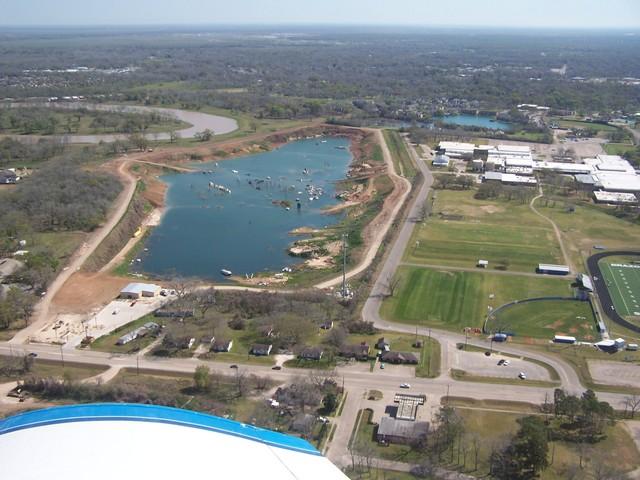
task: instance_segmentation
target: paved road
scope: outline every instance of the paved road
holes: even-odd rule
[[[418,217],[419,210],[426,199],[433,182],[433,177],[425,161],[421,160],[413,146],[407,146],[418,167],[424,176],[424,180],[413,203],[410,207],[409,213],[393,246],[372,289],[370,296],[366,301],[362,313],[363,319],[373,322],[378,329],[412,333],[416,333],[416,326],[386,321],[380,316],[379,311],[384,297],[387,293],[386,280],[392,277],[401,261],[415,224],[412,219]],[[575,371],[567,364],[554,356],[532,351],[522,347],[512,347],[500,345],[500,351],[515,355],[523,355],[545,362],[551,366],[558,372],[563,388],[572,393],[578,393],[584,390]],[[453,357],[457,343],[465,343],[464,335],[438,329],[419,327],[418,334],[425,336],[430,335],[440,343],[442,352],[441,369],[441,378],[449,378],[449,371],[453,364]],[[484,347],[489,347],[490,343],[481,339],[471,339],[468,344]]]
[[[81,102],[66,102],[62,103],[39,103],[35,104],[15,103],[10,104],[11,107],[37,106],[39,107],[75,110],[82,108],[101,111],[135,113],[146,113],[155,112],[165,116],[172,117],[189,124],[188,127],[177,131],[181,138],[194,138],[197,133],[209,129],[217,135],[221,135],[235,131],[238,127],[236,120],[226,117],[199,112],[175,109],[145,106],[125,105],[113,105],[93,104]],[[21,141],[32,141],[41,138],[62,138],[65,142],[77,144],[89,143],[96,144],[102,142],[112,142],[118,140],[127,140],[129,135],[123,134],[100,134],[96,135],[58,135],[42,137],[35,135],[12,135],[11,137]],[[150,133],[143,135],[150,140],[170,140],[170,132],[161,132],[159,133]]]

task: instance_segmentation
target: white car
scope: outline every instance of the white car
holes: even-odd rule
[[[400,386],[400,388],[404,388],[407,389],[411,387],[409,383],[402,383]]]
[[[510,365],[510,361],[509,360],[505,360],[503,363],[503,366],[508,366]]]
[[[518,376],[519,378],[523,380],[527,378],[526,374],[524,372],[520,372]]]

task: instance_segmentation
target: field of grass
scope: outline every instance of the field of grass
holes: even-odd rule
[[[49,135],[77,134],[81,135],[123,133],[123,126],[130,119],[137,124],[144,116],[134,113],[107,112],[95,111],[70,111],[59,109],[47,109],[43,112],[52,123],[34,123],[28,131],[20,128],[8,128],[0,131],[4,134],[26,134]],[[149,124],[144,133],[157,133],[188,128],[191,124],[175,119],[164,118],[156,122]],[[95,126],[94,120],[98,118],[108,118],[115,121],[113,126]],[[19,114],[19,110],[15,112]]]
[[[479,467],[475,474],[488,473],[488,461],[493,446],[508,442],[518,429],[517,419],[523,417],[524,413],[516,413],[496,412],[462,409],[456,409],[457,413],[464,419],[465,429],[470,437],[476,436],[482,439],[480,443]],[[622,425],[618,424],[612,427],[608,427],[605,440],[593,445],[594,450],[601,452],[616,452],[615,456],[604,457],[604,463],[627,472],[637,466],[640,459],[640,455],[632,439]],[[578,443],[558,442],[549,442],[549,460],[551,465],[539,475],[541,480],[557,480],[566,478],[567,465],[579,464]],[[585,478],[591,478],[593,466],[591,462],[593,455],[588,455],[585,461]],[[469,471],[473,469],[473,461],[467,461],[467,468],[462,470]]]
[[[108,366],[93,365],[70,362],[65,362],[63,367],[62,362],[46,360],[35,358],[31,370],[27,373],[18,375],[0,374],[0,383],[13,381],[32,376],[35,377],[51,377],[70,380],[79,380],[95,376],[107,370]],[[3,355],[0,359],[0,365],[3,365],[10,361],[16,361]]]
[[[552,219],[560,228],[568,253],[574,261],[577,268],[584,267],[584,261],[594,252],[591,248],[595,245],[604,245],[608,250],[621,249],[636,249],[640,243],[640,229],[637,224],[627,220],[615,217],[615,207],[609,207],[599,206],[582,202],[574,203],[576,209],[572,212],[568,212],[564,201],[548,201],[542,199],[537,201],[536,208],[544,215]]]
[[[623,155],[628,152],[634,151],[637,147],[630,143],[604,143],[603,147],[606,153],[610,155]]]
[[[91,343],[90,348],[93,350],[116,353],[123,353],[127,354],[137,352],[152,343],[157,338],[153,335],[148,335],[142,338],[137,339],[124,345],[116,345],[117,340],[125,334],[143,325],[148,322],[158,322],[158,320],[151,314],[121,326],[110,333],[102,336],[96,339]]]
[[[510,306],[498,312],[487,323],[487,330],[492,331],[512,332],[518,337],[529,337],[549,339],[556,335],[570,335],[585,341],[593,341],[598,337],[595,320],[589,302],[557,300],[545,300],[545,301],[521,303]]]
[[[558,121],[559,127],[566,128],[587,129],[596,130],[599,132],[613,132],[617,130],[617,127],[611,125],[575,120],[566,119],[562,119]]]
[[[494,308],[510,301],[541,296],[566,296],[571,294],[570,283],[557,278],[539,277],[520,277],[480,272],[461,272],[441,271],[418,267],[403,266],[397,271],[400,278],[400,285],[394,296],[386,299],[383,303],[381,312],[384,318],[395,321],[431,326],[459,331],[465,327],[481,327],[490,306]]]
[[[521,379],[517,378],[495,377],[483,376],[471,374],[463,370],[455,369],[451,369],[451,377],[455,380],[469,382],[484,383],[491,384],[512,385],[538,387],[544,388],[545,387],[550,388],[559,387],[561,386],[560,382],[556,382],[541,380]]]
[[[489,269],[499,268],[517,271],[533,272],[539,263],[561,263],[561,253],[552,229],[549,225],[531,211],[526,203],[498,200],[477,200],[473,198],[474,190],[458,191],[442,190],[436,192],[433,209],[434,215],[425,223],[419,224],[415,229],[404,257],[405,262],[438,265],[446,265],[473,268],[480,259],[489,260]]]
[[[391,130],[384,130],[383,134],[388,147],[392,156],[396,172],[405,177],[411,179],[416,175],[417,171],[407,150],[401,135],[397,131]]]
[[[631,261],[639,261],[640,257],[627,258],[615,257],[607,257],[599,261],[600,270],[603,276],[617,312],[621,315],[627,317],[640,317],[640,264],[631,264]]]

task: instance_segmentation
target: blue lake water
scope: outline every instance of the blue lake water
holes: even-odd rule
[[[510,123],[497,120],[493,117],[487,116],[479,116],[464,114],[452,115],[443,117],[442,120],[444,123],[463,126],[475,126],[489,129],[498,130],[509,131],[512,127]]]
[[[303,226],[321,228],[336,223],[342,216],[322,214],[321,209],[339,203],[335,198],[335,182],[344,178],[352,159],[349,140],[344,138],[324,138],[292,142],[274,151],[218,162],[198,164],[195,168],[213,173],[172,174],[161,177],[168,185],[166,202],[167,210],[160,225],[153,230],[145,244],[148,250],[142,253],[133,270],[160,276],[177,275],[222,280],[220,270],[224,268],[240,275],[267,270],[278,271],[284,267],[302,261],[286,253],[287,246],[299,237],[289,235],[290,230]],[[307,185],[324,188],[324,194],[314,201],[305,189]],[[209,186],[210,182],[230,189],[231,193],[227,194]],[[272,201],[287,200],[292,203],[289,211]],[[301,208],[296,208],[296,198],[300,198]]]

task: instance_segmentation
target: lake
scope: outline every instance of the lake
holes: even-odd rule
[[[497,120],[493,117],[489,116],[479,116],[464,114],[454,115],[442,117],[442,122],[449,124],[463,126],[473,126],[496,130],[510,131],[513,126],[509,123]]]
[[[322,208],[337,204],[335,182],[344,179],[352,159],[349,139],[328,137],[292,142],[272,151],[223,161],[197,164],[198,173],[172,174],[161,177],[168,185],[166,201],[167,210],[160,225],[155,228],[146,241],[144,250],[132,270],[159,276],[176,275],[222,280],[220,269],[227,269],[238,275],[263,271],[277,271],[302,260],[288,255],[286,250],[290,243],[300,238],[289,235],[290,230],[303,226],[321,228],[336,223],[343,216],[322,214]],[[308,193],[307,185],[324,189],[323,195]],[[290,210],[272,202],[291,201]],[[231,193],[222,192],[215,185],[230,189]],[[296,198],[300,198],[301,208],[296,208]]]

